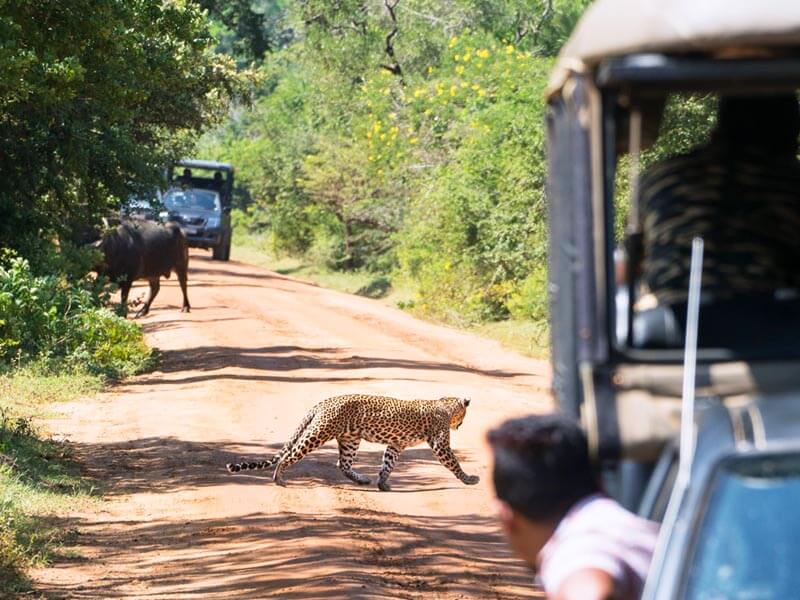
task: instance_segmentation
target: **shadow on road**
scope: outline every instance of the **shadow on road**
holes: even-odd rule
[[[270,515],[248,514],[232,520],[216,519],[85,523],[76,519],[63,524],[80,532],[78,543],[100,549],[102,560],[115,567],[100,580],[86,582],[79,592],[72,588],[53,588],[38,591],[72,598],[127,597],[132,589],[147,589],[147,597],[240,598],[376,598],[461,597],[535,598],[530,573],[521,563],[512,558],[492,519],[473,515],[449,516],[411,516],[360,509],[347,509],[328,515],[313,515],[285,512]],[[530,595],[521,596],[506,592],[498,596],[497,584],[530,590]],[[134,568],[118,569],[131,560],[137,561]],[[168,544],[172,561],[161,558]],[[139,573],[135,579],[131,576],[119,577],[118,573]]]
[[[84,467],[85,474],[107,485],[106,493],[110,496],[144,493],[172,493],[183,490],[222,485],[272,485],[272,470],[259,470],[233,475],[226,470],[227,463],[270,459],[282,447],[282,443],[268,444],[201,443],[168,437],[150,437],[115,443],[86,444],[72,443],[76,457]],[[360,486],[346,479],[337,468],[338,448],[335,441],[331,441],[288,469],[286,473],[287,484],[308,487],[320,485],[365,491],[377,491],[376,478],[381,465],[383,449],[361,448],[353,468],[373,478],[371,486]],[[390,481],[395,493],[447,488],[463,488],[462,484],[440,464],[427,446],[408,449],[402,453]],[[424,464],[434,464],[437,470],[431,475],[424,475],[416,467]],[[473,453],[457,449],[456,453],[461,461],[469,460]],[[244,451],[232,451],[233,446]]]
[[[162,364],[159,370],[163,373],[171,373],[191,370],[200,371],[214,371],[230,367],[234,367],[261,371],[274,371],[281,372],[316,369],[331,370],[386,369],[402,369],[416,371],[443,371],[465,373],[498,378],[510,378],[527,375],[527,373],[472,368],[454,363],[371,356],[345,355],[341,348],[306,348],[298,346],[271,346],[256,348],[221,346],[200,346],[198,347],[164,351],[162,355]],[[146,378],[140,381],[155,383]]]

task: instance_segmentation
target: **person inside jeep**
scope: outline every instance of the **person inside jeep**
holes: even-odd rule
[[[705,247],[702,285],[705,302],[744,296],[771,296],[782,290],[796,290],[800,281],[800,237],[800,163],[797,159],[800,112],[795,94],[764,96],[722,96],[719,103],[717,126],[710,142],[687,153],[659,162],[643,175],[640,188],[643,241],[642,279],[661,305],[686,302],[692,237],[702,236]]]

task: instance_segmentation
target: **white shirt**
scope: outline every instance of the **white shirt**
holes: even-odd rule
[[[622,598],[640,598],[645,579],[655,547],[658,531],[658,524],[639,517],[625,509],[615,501],[602,494],[595,494],[576,503],[561,521],[552,535],[537,557],[539,579],[547,594],[554,594],[568,577],[583,569],[597,569],[608,573],[613,579]]]

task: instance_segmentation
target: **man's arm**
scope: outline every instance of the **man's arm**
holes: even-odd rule
[[[615,595],[615,588],[614,581],[610,574],[600,569],[587,568],[578,571],[566,578],[559,587],[554,595],[548,597],[548,600],[620,600],[619,596]]]

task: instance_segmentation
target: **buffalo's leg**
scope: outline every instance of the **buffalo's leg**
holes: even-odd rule
[[[127,316],[128,298],[132,283],[132,282],[126,281],[128,280],[120,282],[121,298],[121,303],[120,307],[123,318]]]
[[[177,274],[181,289],[183,297],[183,301],[182,312],[190,312],[190,306],[188,298],[187,289],[187,269],[183,268],[179,270],[178,269]]]
[[[160,284],[159,277],[149,279],[150,292],[147,300],[136,316],[141,317],[146,316],[149,312],[150,307],[152,303],[160,289]]]

